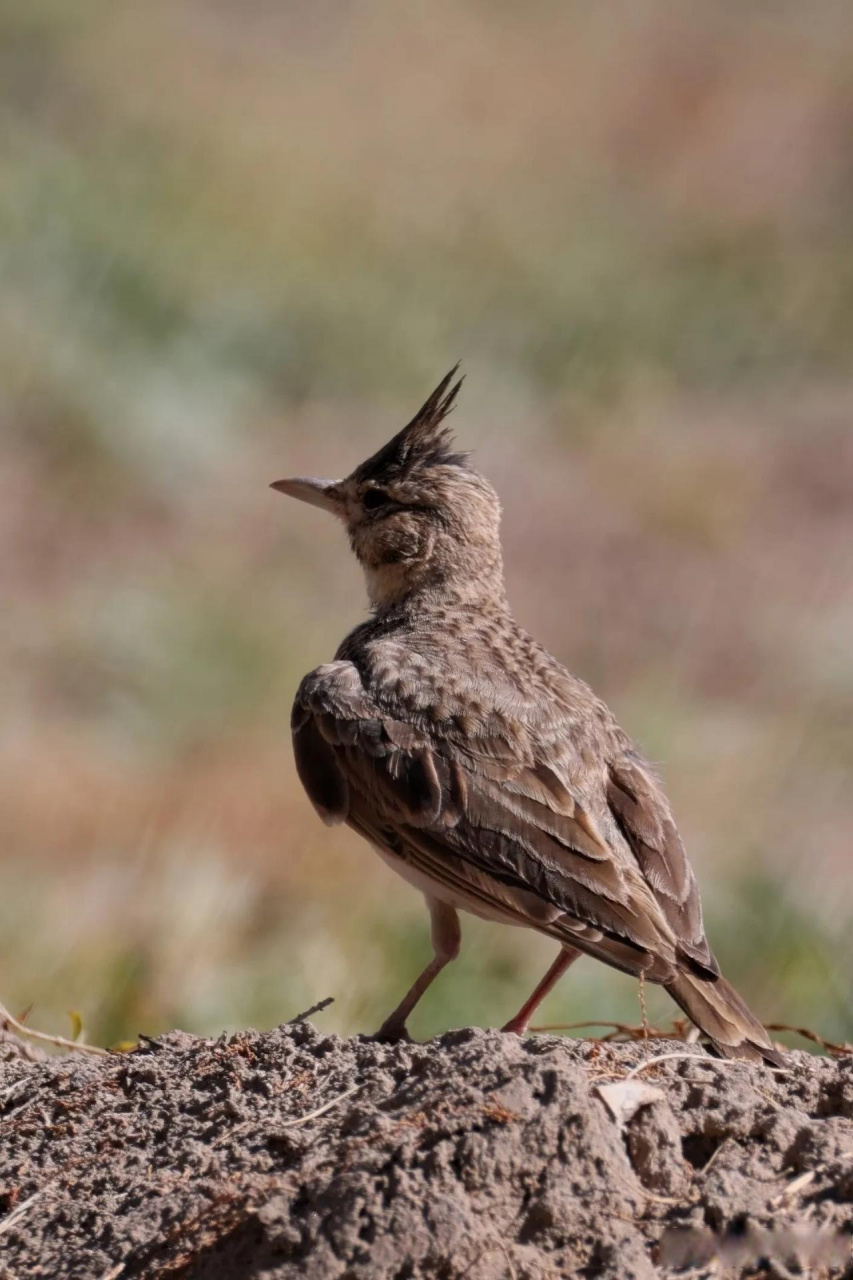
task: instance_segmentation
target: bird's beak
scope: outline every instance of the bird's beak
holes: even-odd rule
[[[319,507],[341,517],[344,512],[344,500],[339,488],[339,482],[312,478],[292,478],[273,482],[270,487],[286,495],[315,506]]]

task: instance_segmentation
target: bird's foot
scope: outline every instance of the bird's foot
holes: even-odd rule
[[[413,1043],[405,1023],[391,1017],[385,1021],[376,1033],[369,1038],[380,1043]]]
[[[527,1033],[529,1025],[529,1019],[516,1017],[509,1021],[500,1028],[502,1032],[522,1036]]]

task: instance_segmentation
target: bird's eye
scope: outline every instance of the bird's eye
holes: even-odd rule
[[[386,492],[379,489],[368,489],[363,496],[363,505],[366,510],[375,510],[389,502],[389,496]]]

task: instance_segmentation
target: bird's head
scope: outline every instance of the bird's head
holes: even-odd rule
[[[458,365],[442,380],[412,420],[385,445],[343,480],[291,479],[274,482],[273,489],[331,512],[344,522],[354,551],[365,572],[371,604],[380,610],[415,594],[451,595],[462,601],[479,599],[485,590],[502,599],[503,585],[499,534],[500,502],[491,485],[470,466],[467,455],[455,451],[446,419],[458,395],[462,380],[454,381]]]

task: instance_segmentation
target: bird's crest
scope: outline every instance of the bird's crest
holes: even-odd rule
[[[383,447],[359,466],[354,474],[359,481],[391,477],[399,478],[417,468],[435,465],[464,465],[468,455],[453,450],[452,432],[445,420],[453,408],[465,375],[453,382],[459,368],[458,362],[441,381],[410,422]]]

